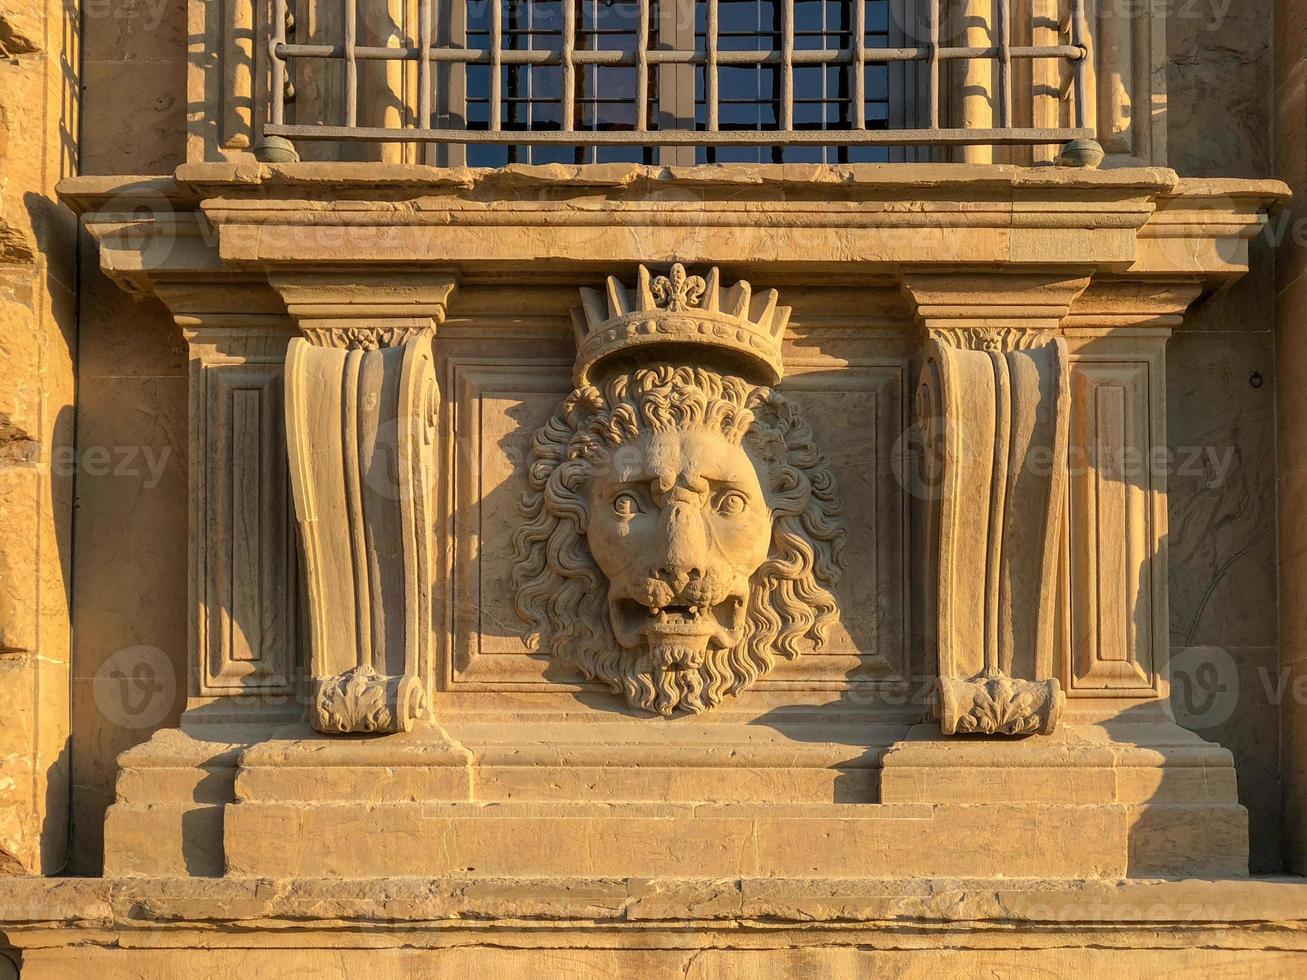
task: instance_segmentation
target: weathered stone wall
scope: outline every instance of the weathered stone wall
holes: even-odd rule
[[[1303,312],[1307,307],[1307,158],[1307,2],[1300,0],[1281,0],[1276,9],[1275,68],[1275,131],[1276,173],[1294,190],[1295,199],[1277,225],[1282,244],[1277,254],[1277,370],[1280,395],[1278,406],[1278,480],[1280,491],[1279,530],[1281,608],[1280,612],[1282,684],[1289,693],[1281,705],[1281,773],[1284,789],[1284,829],[1286,868],[1301,873],[1307,870],[1307,698],[1307,594],[1307,523],[1303,517],[1302,495],[1307,491],[1307,461],[1302,450],[1307,441],[1307,347]]]
[[[67,830],[68,699],[71,469],[67,459],[73,431],[76,220],[52,199],[57,179],[74,172],[76,32],[62,4],[43,0],[8,0],[0,10],[0,630],[0,634],[0,874],[54,873],[64,865]]]
[[[1250,811],[1253,871],[1269,872],[1280,868],[1279,705],[1288,696],[1279,679],[1276,566],[1274,253],[1265,237],[1254,244],[1250,274],[1230,289],[1198,305],[1168,345],[1168,421],[1171,446],[1177,451],[1169,476],[1171,636],[1179,687],[1175,695],[1182,722],[1235,753],[1241,801]],[[1270,0],[1168,4],[1168,163],[1185,177],[1272,177],[1271,68],[1272,14],[1281,7]],[[1194,687],[1197,672],[1207,663],[1217,666],[1219,694]]]
[[[73,718],[73,840],[70,867],[78,873],[99,873],[104,809],[113,801],[117,754],[147,738],[156,727],[175,724],[185,695],[187,600],[186,436],[187,392],[185,344],[167,312],[155,299],[132,300],[99,272],[97,250],[87,241],[82,249],[78,429],[80,463],[77,488],[75,619]],[[165,174],[183,162],[185,150],[186,0],[102,0],[86,7],[83,20],[84,74],[81,174]]]

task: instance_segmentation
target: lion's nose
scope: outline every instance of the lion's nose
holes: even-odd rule
[[[692,582],[702,579],[705,575],[707,544],[702,520],[693,507],[684,503],[677,503],[667,509],[665,551],[656,567],[657,576],[670,584],[679,592]]]
[[[695,566],[683,567],[670,562],[666,562],[656,570],[656,576],[661,580],[668,583],[678,594],[689,585],[702,579],[704,574],[703,569]]]

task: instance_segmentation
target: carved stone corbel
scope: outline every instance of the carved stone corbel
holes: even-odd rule
[[[941,296],[934,281],[908,284],[926,328],[926,348],[917,398],[918,421],[923,433],[923,487],[930,491],[928,602],[938,658],[936,705],[943,734],[1047,734],[1054,730],[1065,700],[1054,663],[1055,608],[1065,492],[1070,400],[1068,350],[1056,327],[1085,281],[1022,285],[1017,289],[979,287],[971,303],[962,302],[961,288]]]
[[[305,565],[313,728],[326,733],[368,733],[408,731],[425,709],[424,673],[430,636],[431,547],[434,439],[439,399],[431,344],[454,280],[427,277],[407,290],[376,290],[329,276],[271,277],[307,338],[291,340],[286,359],[286,410],[291,479]]]

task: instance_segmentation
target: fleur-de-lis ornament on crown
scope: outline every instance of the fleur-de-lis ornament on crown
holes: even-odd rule
[[[679,312],[699,305],[705,293],[706,285],[704,278],[699,276],[687,276],[685,267],[679,263],[674,263],[670,271],[670,276],[658,276],[653,279],[650,286],[653,297],[658,307],[674,312]]]

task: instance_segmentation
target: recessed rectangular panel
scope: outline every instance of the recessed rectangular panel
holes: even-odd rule
[[[199,376],[205,396],[202,400],[203,480],[193,491],[202,510],[202,539],[199,543],[204,562],[199,579],[201,629],[206,638],[201,694],[251,692],[282,693],[290,689],[294,646],[295,592],[293,530],[287,480],[280,365],[223,365],[202,368]]]
[[[842,519],[849,534],[844,549],[845,568],[834,590],[841,614],[825,648],[779,666],[762,684],[792,681],[827,684],[906,675],[908,659],[907,489],[897,475],[893,454],[901,449],[905,428],[905,367],[897,364],[847,366],[835,369],[791,363],[782,391],[800,405],[821,451],[825,454],[838,485]]]
[[[440,672],[452,689],[564,689],[582,682],[578,675],[527,649],[526,627],[514,611],[512,537],[522,520],[520,509],[532,439],[571,389],[570,363],[561,361],[495,362],[450,357],[445,377],[451,400],[453,443],[448,459],[449,531],[447,670]],[[839,689],[859,680],[884,681],[906,674],[908,658],[907,492],[894,475],[893,455],[905,428],[905,365],[892,363],[831,368],[827,359],[795,367],[781,390],[799,404],[838,482],[848,533],[845,572],[834,590],[842,612],[824,650],[807,652],[794,662],[781,662],[757,687]]]
[[[532,654],[526,643],[527,625],[516,615],[512,580],[514,531],[522,524],[521,500],[528,487],[527,472],[533,435],[547,422],[571,388],[570,363],[543,361],[475,365],[452,360],[449,366],[454,418],[451,531],[453,548],[449,598],[451,679],[453,683],[503,686],[544,683],[547,658]]]
[[[1096,361],[1078,358],[1072,365],[1072,398],[1069,451],[1068,540],[1070,575],[1071,690],[1089,693],[1152,693],[1155,645],[1159,640],[1154,598],[1154,556],[1159,546],[1150,503],[1155,465],[1150,428],[1150,364],[1145,361]]]

